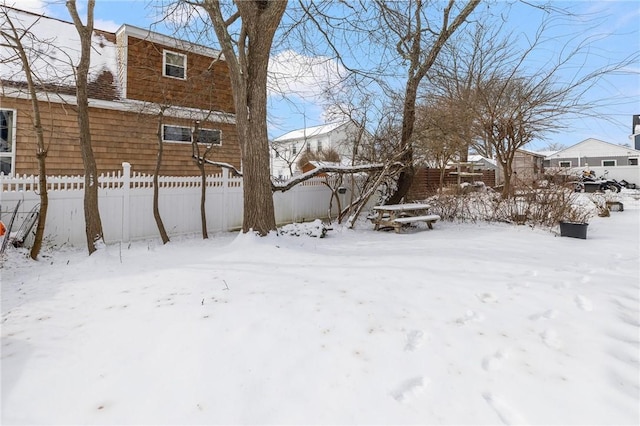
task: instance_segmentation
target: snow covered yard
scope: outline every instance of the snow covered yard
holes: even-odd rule
[[[545,230],[505,225],[437,223],[433,230],[408,233],[374,232],[365,224],[358,231],[335,227],[325,238],[223,234],[204,242],[198,238],[173,241],[164,247],[156,243],[135,243],[130,247],[110,246],[89,257],[83,250],[62,249],[46,254],[39,263],[27,261],[23,253],[12,249],[2,271],[2,424],[593,424],[640,424],[640,375],[640,202],[627,196],[623,211],[590,221],[587,240],[557,237]]]

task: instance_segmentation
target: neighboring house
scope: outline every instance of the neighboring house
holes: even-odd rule
[[[589,138],[570,147],[547,156],[544,163],[548,167],[563,167],[567,168],[578,167],[597,167],[638,166],[638,161],[640,157],[640,151],[634,149],[629,147],[617,145],[607,142],[592,138]]]
[[[486,170],[497,170],[497,166],[495,160],[487,158],[477,154],[470,154],[467,158],[467,162],[473,163],[473,169],[476,171],[481,170],[479,171]]]
[[[271,141],[271,175],[280,179],[286,179],[302,171],[298,164],[306,153],[317,154],[323,152],[335,152],[338,156],[341,164],[352,164],[354,147],[358,140],[361,130],[356,124],[351,121],[333,123],[296,130],[287,133]],[[370,137],[369,133],[364,129],[364,138]]]
[[[565,168],[573,172],[578,173],[585,169],[591,169],[599,176],[607,172],[609,177],[620,180],[624,179],[633,183],[640,183],[640,168],[638,164],[640,156],[640,151],[630,147],[618,145],[592,138],[589,138],[570,147],[552,154],[545,158],[545,167],[556,168]]]
[[[215,145],[208,159],[241,167],[231,86],[227,66],[218,51],[129,25],[123,25],[114,33],[95,30],[93,36],[89,81],[90,113],[92,144],[99,173],[122,169],[122,162],[129,162],[135,172],[150,173],[154,172],[158,148],[158,133],[163,138],[162,175],[195,175],[198,170],[192,158],[192,134],[197,120],[200,131],[197,136],[200,142]],[[36,46],[26,45],[32,60],[32,66],[42,84],[37,88],[48,154],[46,162],[48,175],[84,174],[84,170],[78,140],[75,89],[72,66],[79,58],[79,38],[73,24],[0,5],[8,11],[13,22],[21,28],[27,28],[39,40]],[[0,71],[0,171],[10,175],[38,173],[33,113],[21,62],[2,63]],[[13,51],[0,46],[0,56],[4,59],[13,56]],[[220,170],[212,167],[211,172]]]

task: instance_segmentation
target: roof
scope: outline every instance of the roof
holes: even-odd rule
[[[74,65],[78,63],[80,58],[80,38],[73,23],[2,5],[12,23],[23,37],[22,42],[28,57],[29,64],[43,89],[65,94],[75,94],[75,82]],[[114,33],[94,28],[89,74],[89,96],[94,99],[117,100],[122,91],[118,77],[118,47],[116,40],[121,35],[129,36],[185,51],[213,58],[224,59],[219,51],[207,47],[133,26],[124,24]],[[4,59],[0,71],[0,80],[9,87],[22,88],[26,85],[26,77],[22,65],[13,48],[0,45],[0,57]]]
[[[219,50],[214,49],[201,45],[155,32],[145,29],[127,24],[124,24],[114,33],[118,36],[122,34],[144,40],[163,45],[209,57],[224,60],[223,56]]]
[[[538,157],[545,157],[545,155],[541,153],[527,150],[521,148],[516,150],[518,152],[519,152],[533,156]]]
[[[579,155],[583,156],[587,154],[587,151],[599,150],[599,147],[609,155],[611,156],[618,155],[616,156],[639,155],[640,151],[634,149],[630,147],[618,145],[608,142],[593,138],[588,138],[576,144],[548,156],[547,158],[562,158],[575,157]]]
[[[551,150],[549,151],[537,151],[538,154],[545,157],[545,158],[550,156],[553,155],[559,151],[555,150]]]
[[[72,23],[5,6],[3,6],[12,22],[21,34],[27,33],[22,40],[30,65],[40,82],[65,86],[75,86],[74,65],[78,63],[80,56],[80,39],[76,29]],[[92,38],[91,62],[89,72],[89,81],[95,81],[106,72],[110,72],[112,76],[117,75],[117,52],[114,34],[95,29]],[[0,58],[16,58],[3,63],[0,69],[0,79],[4,81],[21,82],[26,82],[26,78],[21,61],[17,58],[13,49],[5,46],[0,46]]]
[[[471,162],[476,163],[483,161],[485,161],[490,164],[495,165],[497,164],[495,160],[482,156],[478,154],[471,154],[473,155],[468,155],[467,160],[467,161]]]
[[[296,140],[319,136],[325,134],[329,133],[334,130],[340,127],[349,123],[349,121],[343,121],[341,122],[331,123],[317,126],[300,129],[289,132],[279,137],[274,139],[274,142],[281,142],[291,140]]]

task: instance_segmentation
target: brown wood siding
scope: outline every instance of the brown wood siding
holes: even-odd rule
[[[96,108],[90,108],[90,116],[93,148],[99,173],[122,170],[122,161],[131,163],[133,172],[154,173],[158,145],[156,136],[158,121],[156,116],[138,113]],[[41,112],[46,144],[48,144],[47,175],[82,175],[84,172],[78,140],[77,120],[74,107],[69,105],[41,103]],[[17,110],[16,149],[16,167],[15,174],[38,174],[37,161],[35,156],[36,148],[35,132],[33,126],[31,105],[28,100],[5,98],[1,98],[0,107]],[[178,144],[165,142],[161,174],[179,176],[198,175],[199,171],[191,157],[192,144],[186,143]],[[212,153],[208,158],[215,161],[226,162],[240,168],[240,153],[235,125],[209,122],[203,122],[200,127],[222,130],[222,146],[214,148]],[[165,118],[165,124],[192,126],[192,120]],[[207,171],[213,173],[220,171],[217,167],[208,166]]]
[[[191,107],[208,111],[235,112],[229,74],[225,61],[161,45],[129,36],[128,40],[127,67],[127,98],[166,105]],[[163,49],[175,52],[185,54],[187,58],[186,80],[163,76]]]

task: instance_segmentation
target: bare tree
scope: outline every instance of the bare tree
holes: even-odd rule
[[[201,198],[200,209],[202,229],[202,235],[203,239],[208,239],[206,210],[206,191],[207,187],[206,182],[206,171],[207,157],[211,154],[214,147],[215,146],[214,141],[203,141],[200,137],[200,120],[195,120],[192,135],[192,155],[195,160],[201,175]],[[203,145],[204,151],[201,152],[201,145]]]
[[[29,46],[25,47],[25,43],[33,44],[35,36],[30,32],[30,28],[17,28],[10,17],[7,9],[3,7],[2,12],[3,25],[0,29],[0,34],[5,41],[0,44],[14,51],[22,65],[27,82],[27,88],[31,102],[33,114],[33,124],[36,135],[37,146],[36,157],[38,161],[40,206],[38,221],[33,244],[30,251],[30,257],[36,261],[41,249],[43,240],[48,208],[48,195],[46,169],[47,146],[45,142],[39,102],[37,96],[36,89],[35,74],[31,66],[26,50]]]
[[[435,62],[437,57],[447,41],[457,29],[463,25],[469,16],[480,2],[480,0],[470,0],[464,3],[464,7],[459,7],[454,0],[449,0],[442,10],[439,20],[429,18],[430,8],[435,8],[438,3],[420,0],[411,0],[408,4],[389,2],[378,0],[378,4],[385,27],[396,36],[396,52],[408,65],[404,96],[401,141],[401,146],[406,153],[402,161],[406,164],[406,168],[399,175],[397,191],[389,198],[388,203],[392,204],[400,202],[410,189],[415,173],[413,162],[412,138],[414,130],[417,96],[419,85]]]
[[[635,54],[621,61],[590,70],[574,68],[576,60],[582,63],[590,48],[591,39],[584,39],[574,46],[567,44],[555,60],[537,69],[530,67],[527,60],[538,48],[544,48],[543,43],[547,37],[547,30],[558,23],[552,18],[543,23],[525,50],[502,56],[504,60],[492,62],[489,66],[489,71],[475,81],[474,126],[478,141],[474,146],[481,154],[484,148],[490,148],[503,172],[504,184],[502,195],[507,198],[512,192],[513,162],[517,151],[535,139],[543,139],[546,134],[557,131],[567,124],[562,120],[570,114],[592,116],[597,103],[585,101],[584,95],[606,75],[617,72],[638,61],[640,54]],[[573,77],[567,80],[560,77],[568,70]],[[505,45],[515,44],[515,40],[508,40]]]
[[[440,191],[443,187],[446,168],[453,159],[460,159],[460,161],[467,161],[460,158],[460,152],[466,152],[468,143],[465,137],[468,131],[465,127],[464,115],[460,110],[463,106],[461,102],[445,98],[432,98],[430,104],[419,105],[417,109],[417,115],[414,136],[414,148],[417,155],[416,162],[436,167],[440,170],[439,183]]]
[[[253,0],[235,1],[233,10],[226,11],[219,0],[202,0],[199,4],[208,13],[230,73],[235,109],[237,126],[243,166],[243,183],[244,205],[243,232],[255,231],[261,235],[265,235],[276,228],[275,216],[269,166],[269,148],[267,132],[267,70],[273,39],[287,5],[285,0],[273,1]]]
[[[170,241],[167,233],[160,213],[159,204],[159,176],[162,163],[164,146],[163,141],[162,129],[164,121],[164,114],[168,106],[162,105],[160,107],[160,111],[158,115],[158,126],[156,135],[158,148],[156,158],[156,163],[153,176],[153,211],[154,219],[164,245]]]
[[[81,54],[79,62],[76,67],[76,83],[77,115],[79,130],[79,140],[85,173],[84,192],[84,206],[85,228],[89,255],[96,251],[96,243],[103,239],[103,230],[98,205],[98,175],[96,162],[92,147],[89,117],[88,92],[88,75],[90,64],[91,45],[93,33],[94,14],[95,0],[88,0],[86,24],[82,23],[78,13],[75,0],[67,0],[66,5],[80,38],[81,46]]]

